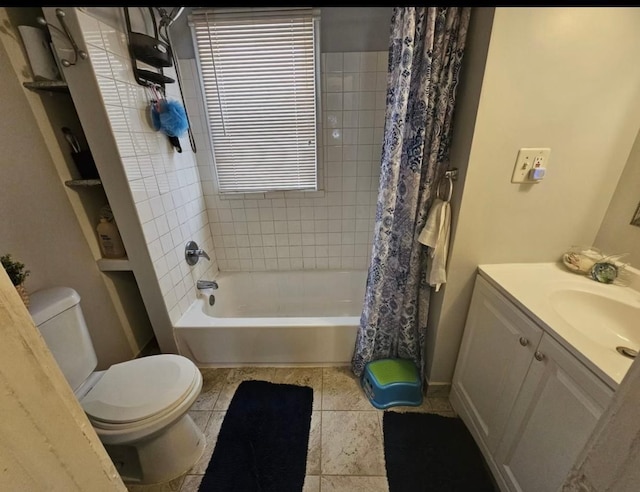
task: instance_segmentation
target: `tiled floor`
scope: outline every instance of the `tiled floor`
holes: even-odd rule
[[[196,492],[211,456],[226,411],[237,387],[244,380],[256,379],[280,383],[305,385],[313,388],[314,396],[307,462],[307,473],[303,492],[388,492],[384,460],[382,433],[382,411],[372,406],[364,395],[356,378],[348,367],[331,367],[327,368],[267,368],[201,369],[204,381],[201,394],[189,413],[206,435],[207,445],[203,456],[187,474],[168,483],[146,486],[128,486],[130,492]],[[387,411],[409,411],[432,412],[448,416],[456,416],[446,398],[431,398],[424,400],[420,407],[393,407]]]

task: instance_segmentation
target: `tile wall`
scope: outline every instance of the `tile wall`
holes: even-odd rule
[[[205,200],[209,216],[219,270],[242,270],[247,271],[305,269],[367,269],[370,257],[378,186],[386,100],[387,51],[366,52],[325,53],[321,55],[321,103],[319,107],[322,125],[319,172],[321,192],[276,192],[256,194],[221,195],[216,193],[212,164],[213,160],[204,108],[195,60],[182,60],[180,64],[187,107],[198,148],[196,156]]]
[[[78,16],[136,206],[136,210],[171,321],[176,322],[196,298],[195,281],[200,278],[214,277],[218,270],[364,269],[368,268],[377,195],[385,108],[387,52],[326,53],[321,55],[321,103],[319,107],[322,130],[319,171],[321,188],[318,192],[277,192],[258,194],[220,195],[215,190],[211,145],[207,136],[207,124],[195,60],[181,60],[180,67],[183,93],[198,152],[193,155],[187,137],[181,138],[183,153],[175,152],[164,135],[150,128],[148,115],[149,93],[133,79],[124,30],[80,10]],[[193,239],[210,254],[212,261],[189,267],[184,260],[184,244]],[[179,86],[167,84],[167,97],[180,99]],[[164,73],[173,77],[174,67]]]
[[[181,139],[182,153],[175,151],[164,134],[155,131],[149,124],[148,111],[150,94],[134,80],[123,25],[117,28],[86,13],[79,11],[78,16],[95,74],[122,160],[155,271],[172,322],[176,322],[196,298],[196,279],[214,277],[218,270],[205,199],[203,195],[196,160],[186,137]],[[211,262],[201,261],[191,268],[184,260],[184,248],[188,240],[193,240],[210,255]],[[178,83],[167,84],[167,97],[180,100]],[[166,75],[175,78],[175,68],[164,69]]]

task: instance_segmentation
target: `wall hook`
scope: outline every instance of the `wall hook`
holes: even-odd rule
[[[72,47],[75,55],[73,61],[70,61],[66,59],[60,59],[60,62],[64,67],[68,67],[77,63],[78,59],[87,59],[88,55],[84,50],[80,50],[66,24],[65,19],[66,14],[62,9],[58,8],[56,10],[56,15],[63,29],[63,30],[47,22],[45,18],[40,16],[36,18],[37,22],[42,25],[46,26],[59,32],[68,40]]]

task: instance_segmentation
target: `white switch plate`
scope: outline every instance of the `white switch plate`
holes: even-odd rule
[[[549,164],[550,148],[521,148],[518,153],[511,181],[513,183],[536,183],[540,181],[530,179],[530,172],[533,167],[547,169]]]

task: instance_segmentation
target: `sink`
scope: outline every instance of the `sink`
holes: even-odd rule
[[[626,302],[597,293],[574,289],[555,290],[550,295],[551,306],[562,319],[591,340],[608,348],[623,346],[636,350],[640,350],[640,302],[636,299],[630,299]]]
[[[485,264],[479,267],[480,274],[488,280],[537,323],[545,327],[546,331],[572,353],[581,360],[613,388],[620,384],[632,363],[635,352],[640,351],[640,270],[627,265],[624,276],[620,282],[609,284],[599,283],[586,276],[569,271],[561,262],[548,263]]]

